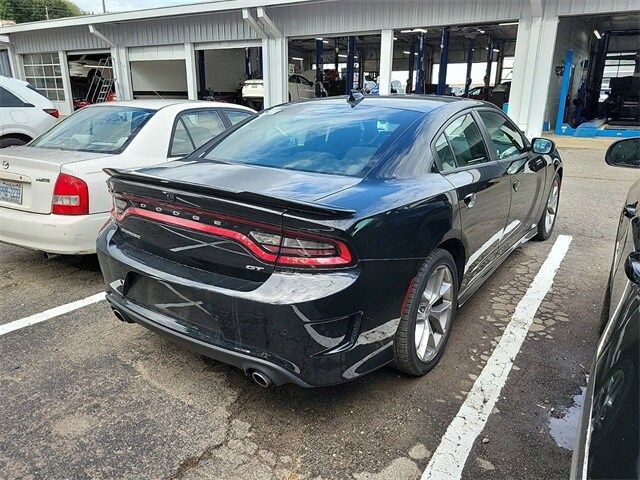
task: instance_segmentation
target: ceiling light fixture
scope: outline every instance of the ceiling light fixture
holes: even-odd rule
[[[598,40],[601,39],[601,35],[597,29],[595,29],[593,33],[594,33],[594,34]]]
[[[504,23],[500,23],[497,25],[502,26],[507,26],[518,25],[518,22],[506,22]]]

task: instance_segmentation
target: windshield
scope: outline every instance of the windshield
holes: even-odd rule
[[[377,152],[397,134],[421,116],[422,112],[381,107],[361,104],[352,109],[345,101],[344,105],[318,103],[298,104],[273,108],[262,113],[225,137],[206,154],[204,158],[226,162],[256,165],[301,171],[352,176],[362,176],[370,167]]]
[[[121,106],[107,106],[109,107],[84,108],[76,112],[62,121],[50,130],[32,142],[31,146],[43,148],[106,153],[117,153],[121,151],[129,140],[133,138],[142,127],[156,111],[147,109]]]

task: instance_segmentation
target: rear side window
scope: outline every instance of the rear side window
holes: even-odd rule
[[[226,136],[206,154],[204,158],[233,163],[248,164],[301,171],[352,176],[363,176],[376,160],[375,154],[382,150],[396,135],[423,115],[418,111],[372,106],[363,103],[353,109],[345,102],[339,105],[314,103],[290,105],[269,109],[251,119]]]
[[[201,110],[187,112],[178,116],[174,133],[171,144],[170,156],[181,156],[189,154],[206,143],[225,130],[225,126],[218,112],[214,110]]]
[[[0,86],[0,107],[23,107],[34,106],[25,102],[24,102],[12,93],[6,89]]]
[[[229,120],[233,125],[240,122],[254,114],[247,111],[232,109],[223,109]]]
[[[480,131],[471,114],[466,114],[457,118],[445,128],[444,134],[455,156],[456,163],[457,167],[461,167],[477,165],[489,161],[489,157]]]
[[[455,158],[449,144],[447,139],[444,133],[438,137],[435,146],[440,163],[442,172],[452,170],[456,168]]]
[[[488,131],[497,154],[497,159],[505,159],[521,155],[527,151],[526,143],[523,137],[515,126],[507,119],[501,115],[495,112],[481,110],[478,112]]]

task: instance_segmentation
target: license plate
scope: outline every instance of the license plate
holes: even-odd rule
[[[12,203],[20,205],[22,204],[22,184],[16,183],[0,180],[0,201]]]

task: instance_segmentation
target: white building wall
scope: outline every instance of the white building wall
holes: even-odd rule
[[[489,1],[473,0],[396,0],[392,1],[350,0],[340,1],[320,1],[277,7],[271,7],[266,10],[286,36],[310,36],[320,34],[380,31],[382,29],[394,28],[457,25],[464,23],[487,22],[518,19],[528,7],[528,0],[493,0]]]
[[[267,13],[286,36],[308,36],[324,34],[374,31],[378,33],[383,29],[422,26],[442,26],[469,23],[517,20],[531,13],[529,0],[355,0],[334,0],[293,3],[283,0],[276,2],[264,0],[264,4],[282,3],[266,7]],[[241,10],[221,12],[200,12],[196,15],[187,15],[159,18],[152,18],[111,23],[96,22],[97,28],[118,46],[135,46],[259,39],[259,34],[243,21]],[[70,25],[59,28],[12,32],[12,27],[0,28],[0,33],[9,35],[16,46],[16,53],[28,53],[58,51],[88,50],[109,47],[103,41],[90,34],[87,25]],[[543,0],[546,15],[578,15],[638,10],[638,0]],[[51,22],[59,24],[60,20]]]

